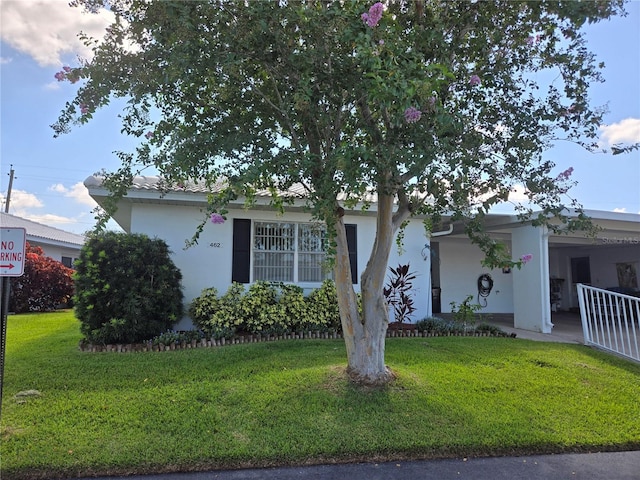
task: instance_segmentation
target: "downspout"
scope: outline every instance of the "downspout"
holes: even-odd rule
[[[542,247],[542,277],[544,297],[546,301],[545,310],[545,314],[543,330],[544,332],[546,326],[550,334],[554,326],[551,320],[550,286],[549,253],[549,238],[551,234],[546,226],[544,227],[544,231],[542,235],[543,242]]]
[[[448,229],[442,231],[432,232],[429,234],[429,238],[434,237],[442,236],[451,234],[452,233],[454,228],[452,223],[450,223]]]

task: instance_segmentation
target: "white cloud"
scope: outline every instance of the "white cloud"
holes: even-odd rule
[[[31,208],[38,208],[43,206],[43,204],[34,194],[21,190],[13,189],[11,194],[10,203],[10,213],[20,216],[18,212],[23,212]],[[3,212],[6,199],[4,195],[0,194],[0,198],[3,206]]]
[[[77,219],[62,216],[53,214],[27,214],[23,216],[23,218],[49,226],[64,225],[74,224],[77,223]]]
[[[624,213],[626,212],[626,208],[615,208],[614,207],[613,212],[620,213]]]
[[[97,204],[89,195],[87,189],[82,182],[78,182],[70,188],[68,188],[63,185],[59,183],[53,185],[49,187],[49,190],[58,193],[60,193],[66,197],[71,198],[80,204],[87,205],[91,207],[97,206]]]
[[[4,57],[0,57],[0,64],[7,64],[12,62],[13,60],[12,58]]]
[[[92,37],[103,38],[104,30],[113,20],[113,13],[103,9],[99,14],[83,13],[83,9],[69,7],[68,0],[51,0],[9,1],[4,0],[1,5],[2,11],[2,27],[0,38],[17,50],[31,56],[42,66],[62,66],[62,56],[70,55],[91,58],[91,51],[77,37],[78,33],[82,31]]]
[[[610,125],[603,125],[598,128],[602,131],[601,140],[608,145],[613,145],[623,143],[633,143],[640,142],[640,119],[634,118],[628,118]]]
[[[54,91],[60,89],[60,82],[56,81],[55,81],[45,84],[43,88],[46,90]]]

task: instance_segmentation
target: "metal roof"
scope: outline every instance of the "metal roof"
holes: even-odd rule
[[[85,237],[81,235],[65,231],[57,228],[44,225],[40,223],[6,213],[0,211],[0,227],[5,228],[25,228],[27,240],[39,241],[43,243],[48,243],[53,245],[74,247],[79,248],[85,243]]]

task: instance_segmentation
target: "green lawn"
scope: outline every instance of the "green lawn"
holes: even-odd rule
[[[83,353],[78,350],[78,324],[70,312],[9,317],[0,446],[2,478],[49,478],[94,475],[375,459],[388,459],[634,449],[640,448],[640,366],[581,346],[533,342],[507,338],[393,338],[387,340],[387,362],[398,375],[397,381],[386,389],[366,392],[355,389],[344,380],[345,350],[341,340],[297,340],[166,352],[130,353]],[[42,394],[16,398],[16,393],[35,390]]]

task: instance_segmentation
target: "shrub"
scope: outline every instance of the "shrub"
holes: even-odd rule
[[[245,292],[243,284],[233,282],[223,296],[219,297],[216,288],[207,288],[202,291],[200,296],[195,298],[190,305],[188,312],[195,326],[204,332],[206,337],[216,339],[227,338],[231,338],[239,328],[243,328],[244,324],[244,316],[242,304],[242,300]]]
[[[321,326],[324,329],[341,331],[341,324],[335,284],[332,280],[325,280],[320,288],[313,290],[307,298],[307,315],[304,323],[303,328],[308,329],[316,329]]]
[[[476,303],[471,303],[474,297],[472,295],[468,295],[458,306],[453,300],[450,304],[454,319],[456,322],[464,326],[469,325],[473,325],[475,322],[475,313],[483,307]]]
[[[427,317],[416,322],[415,327],[419,332],[431,332],[441,334],[445,334],[451,332],[453,326],[453,322],[445,320],[441,318],[435,317]]]
[[[287,321],[290,331],[301,331],[307,329],[306,327],[309,323],[308,305],[304,296],[303,289],[297,285],[287,284],[281,284],[279,287],[279,302],[283,309],[283,313]]]
[[[396,268],[389,267],[391,274],[388,279],[388,282],[383,289],[383,293],[388,303],[393,309],[395,321],[402,323],[406,320],[409,321],[416,309],[414,303],[413,295],[411,292],[413,285],[412,281],[416,279],[416,273],[409,271],[409,264],[400,265]]]
[[[182,293],[180,283],[182,275],[170,258],[170,252],[165,242],[159,239],[151,239],[145,235],[108,232],[92,236],[85,245],[76,264],[76,277],[75,313],[81,324],[81,330],[87,341],[94,343],[134,343],[149,339],[169,329],[182,315]]]
[[[202,290],[200,296],[194,299],[189,306],[188,313],[195,326],[206,333],[211,329],[211,320],[220,307],[220,301],[217,289],[212,287]]]
[[[41,247],[31,245],[26,242],[24,272],[21,277],[11,277],[10,309],[17,313],[21,313],[33,311],[51,311],[56,309],[60,304],[64,304],[70,301],[74,293],[73,270],[65,266],[61,263],[45,255]]]
[[[475,327],[475,331],[479,333],[485,333],[494,336],[507,336],[510,335],[499,327],[494,325],[490,325],[485,323],[482,323]]]
[[[282,332],[287,330],[288,322],[286,318],[283,306],[278,303],[278,292],[275,286],[269,282],[259,281],[250,286],[247,293],[242,300],[242,308],[244,319],[244,325],[247,331],[253,333],[260,333],[264,330],[270,332],[277,333]]]
[[[199,297],[195,298],[189,308],[189,314],[197,328],[201,329],[208,338],[229,338],[239,331],[263,334],[281,334],[298,331],[340,330],[340,323],[335,286],[333,282],[327,280],[320,288],[315,290],[305,299],[302,288],[296,285],[260,281],[251,285],[246,293],[242,284],[233,283],[222,297],[218,297],[216,289],[212,288],[204,289]]]

